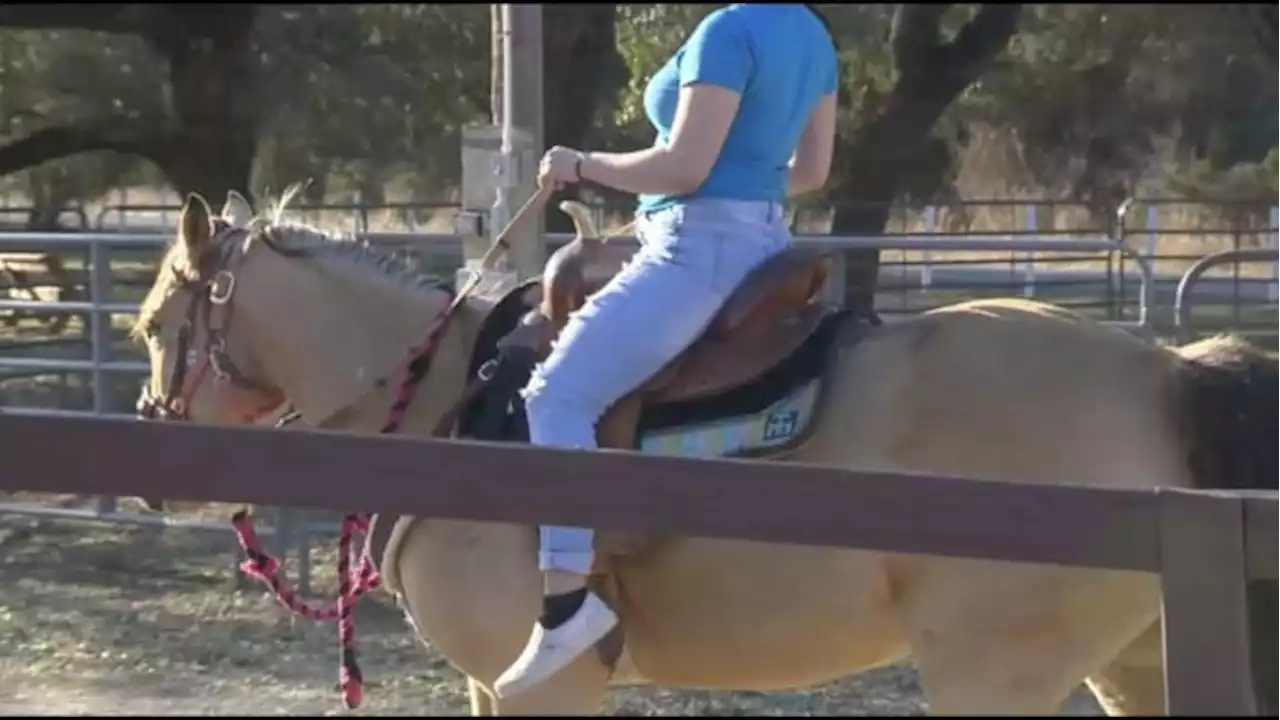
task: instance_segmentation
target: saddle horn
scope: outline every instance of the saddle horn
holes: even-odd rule
[[[576,237],[574,242],[580,241],[584,244],[599,245],[602,241],[600,235],[591,215],[590,209],[580,201],[574,200],[564,200],[558,205],[559,209],[570,217],[574,224]]]
[[[543,288],[542,311],[544,315],[560,324],[569,313],[581,306],[587,293],[586,269],[597,259],[603,243],[589,208],[577,200],[565,200],[558,205],[559,209],[571,218],[575,227],[575,238],[550,256],[544,270],[542,282]]]

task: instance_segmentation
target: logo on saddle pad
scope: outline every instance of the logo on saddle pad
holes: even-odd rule
[[[692,457],[720,457],[783,450],[789,445],[803,439],[808,432],[814,420],[822,383],[822,379],[816,379],[798,387],[779,401],[759,412],[716,421],[679,427],[667,428],[646,433],[640,439],[640,451],[662,455]]]
[[[792,409],[779,409],[772,412],[766,417],[762,440],[767,443],[791,438],[796,433],[801,411]]]

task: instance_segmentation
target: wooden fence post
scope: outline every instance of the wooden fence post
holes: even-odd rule
[[[1241,499],[1223,495],[1172,491],[1160,492],[1159,516],[1165,662],[1166,713],[1179,716],[1245,716],[1257,714],[1251,671],[1243,506]]]
[[[1277,526],[1280,522],[1280,512],[1273,492],[1250,492],[1243,497],[1245,517],[1247,565],[1250,578],[1248,593],[1254,689],[1260,715],[1276,717],[1280,691],[1280,631],[1277,626],[1280,622],[1280,590],[1275,576],[1280,562],[1277,551]]]

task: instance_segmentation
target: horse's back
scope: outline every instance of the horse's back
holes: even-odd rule
[[[1112,452],[1110,460],[1127,467],[1154,459],[1176,460],[1179,441],[1174,403],[1177,358],[1167,350],[1144,339],[1052,305],[1028,300],[976,300],[941,308],[883,328],[847,352],[838,371],[827,422],[805,460],[854,467],[940,473],[1016,481],[1073,484],[1151,482],[1145,472],[1134,478],[1089,478],[1089,460],[1080,455]],[[1178,474],[1163,482],[1179,484]]]
[[[756,688],[777,681],[817,680],[826,671],[851,671],[897,658],[909,645],[927,661],[940,706],[968,708],[1005,703],[1012,707],[1047,707],[1144,628],[1158,610],[1158,589],[1149,575],[878,553],[832,548],[807,548],[691,538],[673,540],[621,572],[627,619],[648,618],[628,629],[628,642],[639,667],[660,679],[747,680]],[[794,459],[854,469],[953,475],[1018,482],[1140,487],[1189,483],[1170,400],[1176,359],[1161,347],[1052,305],[1020,300],[982,300],[951,306],[884,327],[843,350],[823,425]],[[1007,688],[982,684],[1022,667],[1040,682],[1022,698]],[[960,660],[970,648],[993,663],[968,672]],[[741,640],[752,633],[785,640],[775,645]],[[981,702],[964,693],[970,683],[993,699]],[[794,674],[761,657],[786,658]],[[796,661],[807,651],[817,658],[810,666]],[[933,649],[922,642],[934,636],[946,639]],[[742,652],[725,651],[737,642]]]

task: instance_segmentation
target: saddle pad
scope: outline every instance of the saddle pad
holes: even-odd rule
[[[819,376],[797,387],[781,399],[760,412],[689,425],[661,429],[642,433],[638,445],[642,452],[671,456],[696,457],[723,457],[774,454],[785,451],[804,441],[813,428],[818,409],[824,377]]]

